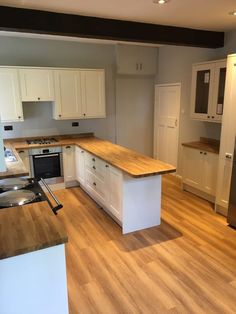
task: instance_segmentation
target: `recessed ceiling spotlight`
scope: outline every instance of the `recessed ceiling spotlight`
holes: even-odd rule
[[[231,11],[233,12],[229,12],[229,16],[230,15],[236,16],[236,11]]]
[[[153,3],[159,4],[163,5],[161,4],[167,4],[165,3],[169,2],[169,0],[153,0]]]

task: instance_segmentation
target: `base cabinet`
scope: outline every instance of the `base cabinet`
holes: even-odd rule
[[[184,157],[183,162],[184,160],[183,167],[183,177],[184,189],[186,186],[190,186],[193,188],[203,192],[211,196],[215,197],[216,193],[217,171],[218,163],[219,159],[218,154],[216,154],[200,150],[187,147],[183,147]]]
[[[65,183],[74,181],[76,179],[75,172],[75,146],[71,145],[67,145],[62,148],[63,158],[63,167],[64,179]]]
[[[232,171],[232,161],[227,159],[221,159],[219,160],[218,173],[217,190],[216,201],[216,208],[218,205],[223,208],[227,210],[226,211],[225,213],[227,213],[229,197]]]
[[[79,147],[76,147],[76,177],[79,182],[81,187],[120,225],[121,225],[123,234],[159,225],[160,223],[161,186],[161,177],[160,175],[136,178],[126,175],[120,170],[116,168],[92,154],[85,151]]]

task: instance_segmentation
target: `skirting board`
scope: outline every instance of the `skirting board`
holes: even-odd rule
[[[182,189],[189,192],[194,194],[204,199],[205,199],[214,204],[215,202],[215,197],[199,190],[188,185],[184,183],[182,183]]]

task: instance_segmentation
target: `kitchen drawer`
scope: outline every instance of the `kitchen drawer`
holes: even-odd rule
[[[105,180],[107,163],[106,163],[100,159],[91,154],[86,152],[85,159],[86,157],[86,169],[87,169],[101,180],[104,182]]]
[[[100,198],[98,199],[104,203],[105,203],[107,196],[107,190],[104,181],[101,180],[93,173],[87,168],[86,171],[86,186],[90,191],[92,193],[97,197]]]

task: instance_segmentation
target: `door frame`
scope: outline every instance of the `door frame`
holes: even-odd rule
[[[178,149],[178,153],[179,151],[179,140],[180,122],[180,116],[181,98],[181,83],[167,83],[163,84],[156,84],[154,85],[155,89],[154,94],[154,125],[153,148],[153,158],[156,159],[156,153],[157,149],[156,145],[157,133],[157,126],[156,115],[157,111],[156,100],[156,87],[168,87],[175,86],[179,87],[179,100],[178,117],[177,135]],[[176,167],[177,169],[179,159],[179,155],[177,152],[177,163]]]

